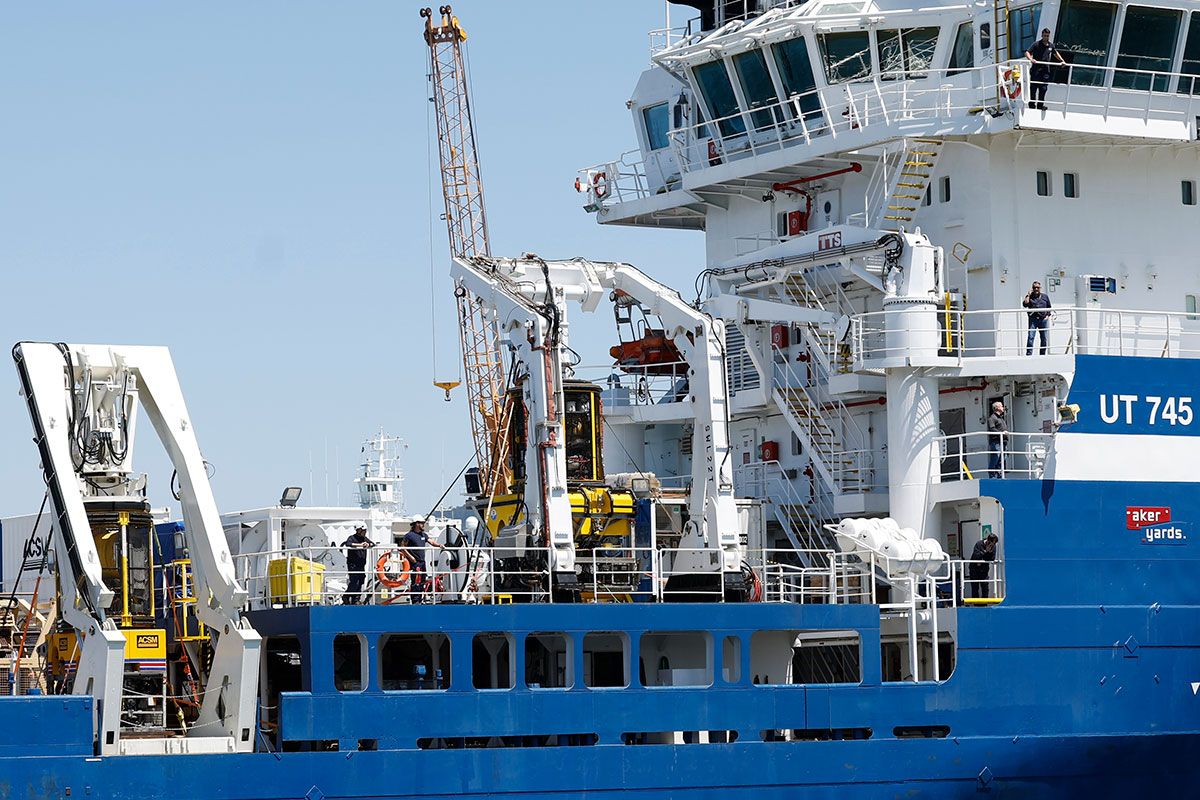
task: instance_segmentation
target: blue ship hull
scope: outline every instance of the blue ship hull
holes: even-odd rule
[[[578,749],[410,752],[256,754],[223,756],[105,758],[47,757],[0,761],[0,798],[205,798],[269,800],[275,798],[412,798],[468,800],[515,797],[531,800],[620,797],[624,800],[790,797],[817,798],[1023,798],[1196,797],[1199,737],[1192,735],[1153,736],[1030,736],[898,741],[763,743],[697,746],[595,747],[582,754]]]
[[[295,608],[253,612],[249,620],[267,638],[295,636],[301,655],[301,690],[279,695],[277,731],[259,734],[259,753],[230,755],[94,757],[90,697],[0,697],[0,798],[444,798],[723,798],[795,797],[880,798],[1200,796],[1200,630],[1200,584],[1190,522],[1200,518],[1196,483],[982,480],[978,494],[996,499],[1003,508],[1007,598],[998,606],[958,608],[954,671],[942,681],[884,681],[879,607],[870,605],[698,604],[371,606]],[[626,635],[632,664],[639,664],[640,635],[649,631],[703,631],[719,649],[729,636],[742,643],[735,681],[716,668],[711,687],[647,687],[635,677],[626,688],[534,688],[519,680],[511,690],[476,690],[469,655],[477,632],[506,632],[513,638],[513,663],[523,664],[526,634],[549,631],[566,633],[578,664],[585,633],[603,631]],[[852,630],[860,641],[860,682],[846,684],[755,685],[749,653],[754,634],[763,631]],[[447,689],[385,692],[380,674],[381,638],[390,633],[443,633],[452,645]],[[347,631],[363,637],[368,667],[363,691],[338,691],[334,682],[333,638]],[[1168,507],[1182,538],[1158,542],[1125,522],[1130,507]],[[736,732],[733,743],[626,744],[632,731]],[[1095,402],[1082,369],[1073,397]],[[812,740],[776,741],[776,731],[804,732]],[[1096,361],[1093,377],[1116,365]],[[904,738],[923,729],[929,738]]]

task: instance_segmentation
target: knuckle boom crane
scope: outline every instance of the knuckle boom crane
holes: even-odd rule
[[[94,725],[98,754],[250,752],[254,747],[260,637],[240,615],[247,593],[238,583],[199,446],[168,350],[160,347],[23,343],[16,344],[12,353],[33,427],[49,496],[62,625],[54,648],[75,666],[60,673],[57,691],[97,697]],[[194,612],[209,634],[202,642],[191,641],[176,663],[167,662],[168,631],[160,625],[156,571],[156,537],[145,475],[132,470],[139,405],[153,426],[178,477],[192,581],[186,590],[199,599]],[[186,695],[194,699],[189,722],[168,726],[164,704]],[[190,694],[181,689],[195,667],[200,689]],[[143,701],[162,696],[163,708]]]

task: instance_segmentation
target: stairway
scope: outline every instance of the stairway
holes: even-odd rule
[[[880,220],[880,227],[885,230],[896,231],[910,227],[933,179],[933,174],[941,154],[944,141],[937,139],[907,139],[886,190],[876,218]]]

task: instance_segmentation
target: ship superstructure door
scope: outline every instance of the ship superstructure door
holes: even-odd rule
[[[965,409],[961,408],[954,409],[944,409],[940,411],[939,420],[942,435],[946,437],[940,468],[942,481],[957,480],[961,479],[962,439],[948,437],[959,437],[966,432],[965,425]]]

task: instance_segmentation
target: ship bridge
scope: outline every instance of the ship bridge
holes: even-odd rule
[[[582,170],[578,185],[600,222],[700,229],[706,226],[706,209],[727,207],[730,196],[757,197],[851,163],[874,170],[860,215],[865,219],[907,216],[929,185],[920,175],[896,192],[896,165],[886,159],[897,143],[916,138],[965,139],[983,134],[1055,132],[1080,144],[1119,141],[1129,144],[1195,140],[1197,132],[1196,78],[1200,73],[1200,17],[1182,4],[1096,3],[1066,0],[1015,6],[1006,1],[913,8],[876,0],[819,0],[807,3],[743,3],[725,12],[721,3],[684,28],[656,32],[651,38],[653,68],[644,74],[630,102],[640,147],[611,161]],[[1024,56],[1042,28],[1050,28],[1065,64],[1054,63],[1043,107],[1030,107],[1032,65]]]

